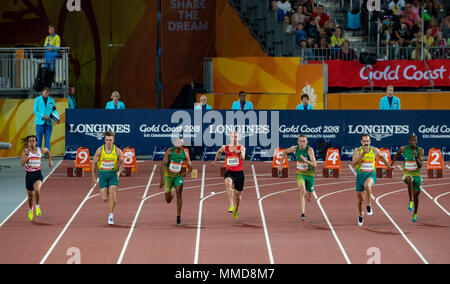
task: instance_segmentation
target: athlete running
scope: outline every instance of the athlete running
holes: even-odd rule
[[[417,215],[419,203],[419,197],[422,187],[421,169],[423,165],[424,149],[417,146],[417,136],[413,133],[408,140],[409,145],[401,147],[396,154],[392,160],[391,167],[397,159],[403,154],[404,159],[403,168],[403,181],[407,184],[409,199],[409,203],[408,210],[413,211],[412,222],[417,222]]]
[[[305,222],[306,218],[305,198],[309,203],[311,200],[311,198],[314,191],[314,179],[315,169],[317,166],[317,164],[313,148],[308,145],[307,136],[302,134],[298,136],[298,145],[293,146],[283,151],[283,155],[279,167],[280,172],[283,166],[283,162],[287,154],[294,153],[297,161],[296,166],[296,175],[297,185],[299,189],[300,197],[300,211],[301,215],[300,220]]]
[[[25,166],[26,172],[26,186],[28,197],[28,203],[29,207],[28,216],[28,220],[32,221],[34,217],[33,203],[35,205],[36,211],[36,216],[42,216],[42,211],[39,204],[40,202],[40,192],[42,185],[43,181],[43,177],[41,171],[41,162],[43,155],[47,155],[47,157],[49,164],[49,168],[53,167],[53,162],[51,158],[50,152],[47,148],[43,147],[42,148],[36,147],[37,143],[37,139],[35,135],[31,135],[22,139],[22,143],[27,147],[22,151],[21,158],[21,165]]]

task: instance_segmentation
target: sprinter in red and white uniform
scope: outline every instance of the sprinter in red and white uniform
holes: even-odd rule
[[[217,160],[224,151],[226,158],[226,167],[227,169],[224,177],[226,188],[226,192],[229,200],[230,206],[228,212],[233,213],[233,218],[237,219],[239,212],[239,207],[245,179],[243,169],[243,161],[245,158],[245,147],[238,143],[238,135],[237,131],[232,131],[230,134],[230,145],[222,146],[216,154],[214,161],[212,162],[212,166],[214,166]]]
[[[28,216],[28,220],[32,221],[34,213],[33,212],[33,204],[35,204],[36,212],[36,216],[41,216],[42,212],[39,206],[40,196],[40,190],[42,185],[43,179],[41,171],[41,162],[42,158],[46,153],[49,163],[49,168],[53,167],[53,164],[49,150],[43,146],[42,148],[36,147],[37,143],[37,139],[35,135],[31,135],[21,139],[26,148],[22,151],[21,160],[21,165],[25,166],[26,172],[26,187],[28,195],[28,201],[29,207]]]

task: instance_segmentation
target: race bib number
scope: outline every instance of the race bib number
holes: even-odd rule
[[[180,173],[182,168],[182,163],[170,162],[169,169],[170,172],[175,173]]]
[[[308,171],[309,167],[309,165],[305,162],[297,162],[297,171]]]
[[[227,166],[233,167],[234,166],[238,166],[239,164],[239,159],[238,157],[234,157],[232,158],[227,158]]]
[[[362,164],[361,162],[360,171],[363,172],[373,172],[373,162],[363,162]]]
[[[418,167],[417,168],[417,163],[414,161],[406,161],[405,164],[405,170],[408,171],[417,171]]]
[[[34,169],[39,169],[41,166],[41,159],[39,158],[33,158],[33,157],[28,160],[28,167]]]
[[[114,170],[114,160],[103,160],[102,163],[102,170],[104,170],[109,171]]]

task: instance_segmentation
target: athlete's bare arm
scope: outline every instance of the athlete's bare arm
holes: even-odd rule
[[[102,147],[99,147],[96,151],[96,152],[93,158],[93,163],[91,168],[92,180],[95,184],[97,178],[96,176],[96,172],[97,164],[101,155],[102,149]]]
[[[21,166],[24,166],[27,160],[28,156],[28,151],[29,153],[28,149],[24,149],[21,154]]]
[[[166,168],[169,161],[169,158],[172,152],[172,148],[171,148],[167,150],[166,151],[162,162],[162,166],[160,172],[161,176],[160,187],[161,189],[164,185],[164,174],[165,168]]]
[[[423,164],[424,150],[423,148],[419,148],[419,155],[420,156],[416,157],[416,152],[414,152],[414,157],[419,168],[422,168]]]
[[[214,159],[211,163],[212,166],[215,166],[216,162],[222,153],[223,152],[225,151],[225,146],[222,146],[218,151],[216,154],[215,158]]]
[[[117,147],[116,146],[117,160],[119,167],[118,171],[117,173],[119,179],[120,175],[122,172],[124,165],[123,153],[121,149]]]
[[[44,155],[47,154],[47,158],[49,162],[49,168],[52,168],[53,167],[53,163],[49,149],[45,147],[43,147],[42,146],[41,151]]]
[[[356,167],[357,165],[361,163],[361,160],[367,152],[366,152],[364,148],[362,153],[360,153],[360,148],[355,148],[353,153],[352,162],[352,166]]]
[[[315,156],[314,149],[313,151],[312,147],[309,147],[308,152],[309,157],[310,161],[308,161],[302,156],[301,155],[301,159],[305,162],[310,166],[314,168],[318,167],[317,166],[317,162]]]
[[[286,159],[287,154],[294,153],[296,149],[296,145],[289,148],[282,151],[283,153],[281,158],[280,163],[278,167],[281,170],[284,163],[285,157]]]
[[[386,166],[390,169],[392,169],[392,164],[391,166],[386,158],[381,152],[378,148],[374,147],[373,148],[374,153],[377,157],[381,157],[380,158]]]

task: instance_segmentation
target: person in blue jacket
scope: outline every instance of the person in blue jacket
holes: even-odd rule
[[[246,101],[246,92],[242,91],[240,92],[239,93],[239,99],[238,101],[234,101],[232,105],[232,110],[253,110],[253,105],[250,101]]]
[[[201,102],[195,106],[194,109],[196,110],[200,110],[200,109],[204,111],[208,110],[212,110],[212,108],[211,106],[207,104],[207,99],[206,95],[202,95],[199,100]]]
[[[393,95],[394,91],[394,87],[392,85],[388,85],[386,91],[387,96],[381,98],[380,103],[380,110],[400,110],[401,108],[400,103],[400,99],[397,97]]]
[[[307,94],[303,94],[302,93],[301,98],[302,103],[298,105],[297,105],[296,109],[299,110],[313,110],[313,106],[310,104],[309,103],[309,96]]]
[[[74,95],[75,97],[75,89],[72,85],[68,90],[68,108],[71,109],[75,109],[76,107],[76,101]]]
[[[55,100],[50,96],[50,91],[48,87],[45,87],[42,92],[42,95],[38,97],[34,100],[34,107],[33,111],[36,117],[35,119],[37,142],[37,147],[42,148],[43,135],[45,139],[45,147],[50,150],[50,141],[53,125],[53,120],[57,123],[59,123],[59,114],[56,108]]]
[[[109,101],[106,105],[105,109],[125,109],[125,106],[123,102],[119,101],[120,97],[120,96],[119,92],[115,91],[114,91],[111,96],[112,101]]]

